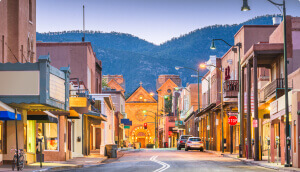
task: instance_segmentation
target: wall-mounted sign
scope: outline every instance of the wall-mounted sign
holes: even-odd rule
[[[13,96],[32,95],[39,95],[40,93],[40,75],[39,71],[0,71],[0,78],[1,82],[0,87],[0,95],[7,96]]]
[[[50,83],[49,87],[50,91],[50,97],[60,101],[63,102],[65,101],[65,80],[62,79],[52,74],[50,74]]]
[[[233,60],[232,62],[232,59],[228,59],[227,62],[228,64],[232,64]]]

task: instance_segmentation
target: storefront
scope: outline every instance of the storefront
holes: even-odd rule
[[[68,87],[69,79],[70,69],[67,67],[60,70],[50,65],[51,60],[49,55],[44,56],[40,56],[37,63],[28,63],[22,64],[18,63],[12,64],[10,63],[0,64],[0,79],[2,82],[0,92],[0,101],[19,111],[21,115],[22,120],[18,122],[18,145],[19,149],[24,149],[26,156],[26,161],[29,163],[36,162],[36,142],[38,137],[43,137],[43,147],[48,150],[55,151],[61,151],[63,155],[59,156],[65,159],[59,158],[55,155],[53,160],[65,160],[66,156],[64,150],[64,140],[56,131],[65,130],[59,119],[58,122],[46,123],[47,119],[27,119],[27,115],[33,112],[38,113],[43,113],[42,118],[45,116],[55,116],[50,111],[69,111],[69,105],[68,101],[69,95],[69,85]],[[7,144],[3,156],[4,163],[12,161],[14,153],[9,150],[16,147],[15,132],[15,123],[7,121],[6,127],[4,135],[5,135]],[[45,155],[45,160],[52,160],[50,157]]]
[[[283,166],[285,163],[285,147],[286,143],[285,128],[285,122],[286,124],[285,117],[285,96],[283,96],[270,103],[270,124],[271,128],[270,135],[270,146],[271,162],[277,162],[277,157]],[[292,126],[292,118],[291,113],[292,105],[291,107],[292,101],[292,91],[290,91],[289,94],[289,104],[290,126]],[[291,129],[290,132],[291,134]]]

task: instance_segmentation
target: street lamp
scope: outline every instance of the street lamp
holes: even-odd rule
[[[243,0],[243,5],[241,9],[241,11],[249,11],[250,9],[250,8],[248,4],[248,0]]]
[[[240,146],[241,148],[239,150],[239,157],[243,157],[243,148],[242,150],[244,143],[243,135],[244,133],[244,127],[242,107],[242,102],[241,97],[242,93],[241,86],[241,63],[240,54],[240,50],[242,46],[242,44],[240,42],[234,45],[229,44],[229,43],[222,39],[213,39],[211,49],[216,49],[214,41],[221,41],[223,42],[230,47],[238,47],[238,57],[239,55],[238,67],[239,85],[239,103],[238,101],[239,107],[240,125]],[[248,3],[244,1],[245,10],[247,6],[250,7],[246,4]],[[248,9],[250,9],[249,7]]]
[[[202,63],[201,65],[200,63],[200,68],[205,69],[210,66],[214,67],[220,72],[221,80],[221,115],[222,131],[222,151],[224,154],[224,137],[223,122],[223,89],[222,74],[222,70],[216,67],[215,65]]]
[[[282,7],[283,9],[283,28],[284,48],[284,61],[285,79],[285,106],[286,124],[286,143],[290,143],[289,140],[290,136],[289,129],[290,131],[289,120],[289,114],[288,95],[288,84],[287,65],[287,49],[286,30],[286,9],[285,0],[280,4],[280,3],[273,2],[272,0],[266,0],[268,1],[277,7]],[[290,157],[289,159],[290,153],[288,147],[290,146],[286,145],[285,156],[286,156],[285,158],[286,162],[285,167],[290,167]],[[248,5],[248,0],[243,0],[243,4],[242,11],[246,11],[250,10],[250,7]]]

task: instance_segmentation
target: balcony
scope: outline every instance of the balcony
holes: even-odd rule
[[[224,98],[236,98],[238,97],[239,87],[239,81],[237,80],[226,80],[223,85],[224,87]]]
[[[284,82],[284,78],[277,78],[277,79],[271,82],[268,85],[267,84],[263,90],[264,99],[265,101],[268,97],[269,98],[273,97],[275,93],[277,94],[284,94],[285,83]],[[288,88],[291,89],[292,89],[293,85],[293,83],[291,82],[288,83]],[[281,95],[277,95],[279,96]]]

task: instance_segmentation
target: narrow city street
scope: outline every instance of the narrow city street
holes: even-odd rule
[[[184,172],[197,171],[197,172],[202,171],[243,171],[274,171],[272,170],[256,166],[244,164],[243,162],[229,158],[219,156],[215,154],[211,153],[196,151],[189,151],[187,152],[183,150],[179,151],[172,149],[164,149],[152,150],[142,149],[138,150],[124,151],[122,156],[117,159],[109,159],[100,166],[80,169],[75,170],[78,171],[99,171],[122,172],[137,172],[141,171],[146,172],[160,172],[164,171],[168,172],[173,171],[180,171]]]

